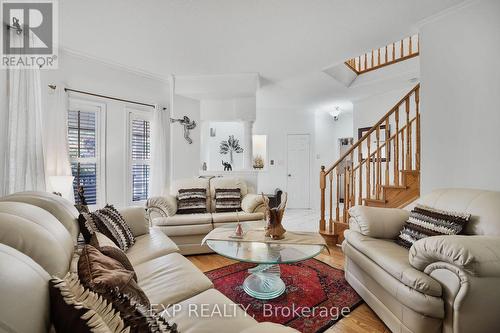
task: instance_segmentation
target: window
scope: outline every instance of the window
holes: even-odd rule
[[[74,179],[73,185],[75,193],[75,202],[80,203],[78,195],[78,187],[83,186],[85,198],[88,205],[96,205],[98,202],[98,175],[99,171],[97,135],[98,131],[97,111],[68,110],[68,136],[69,150],[72,172]]]
[[[151,137],[150,120],[133,113],[131,113],[131,123],[130,127],[131,139],[130,151],[131,161],[131,190],[132,202],[138,202],[147,200],[150,188],[150,171],[151,149]]]

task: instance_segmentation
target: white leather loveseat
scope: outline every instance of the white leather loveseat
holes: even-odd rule
[[[0,199],[0,332],[33,333],[48,332],[51,327],[49,312],[49,291],[48,282],[51,275],[62,277],[69,271],[75,271],[78,257],[75,253],[75,244],[78,233],[78,212],[69,202],[59,197],[48,193],[32,192],[23,192]],[[120,211],[136,238],[136,244],[126,253],[132,263],[137,275],[139,284],[153,305],[161,309],[177,305],[175,313],[170,311],[170,320],[177,323],[180,332],[232,333],[237,332],[298,332],[284,326],[268,323],[258,323],[237,306],[235,315],[226,317],[194,317],[188,308],[192,304],[208,304],[208,308],[217,307],[221,308],[225,305],[234,306],[233,302],[213,288],[211,281],[187,259],[177,252],[178,248],[170,239],[161,232],[148,227],[144,207],[130,207]]]
[[[147,203],[147,208],[152,226],[162,231],[178,245],[183,255],[213,252],[205,245],[201,245],[202,239],[212,230],[218,227],[236,223],[238,219],[243,222],[263,226],[264,210],[264,200],[261,194],[251,193],[255,190],[250,188],[244,180],[238,178],[222,177],[214,178],[193,178],[181,179],[173,182],[169,194],[159,197],[150,198]],[[207,195],[207,213],[189,214],[177,214],[177,198],[180,189],[190,189],[193,188],[205,188]],[[216,212],[215,205],[215,189],[234,189],[239,188],[241,192],[241,212]]]
[[[345,233],[345,240],[342,245],[345,256],[345,278],[393,332],[430,333],[434,332],[459,333],[473,332],[478,333],[500,332],[500,192],[466,189],[441,189],[420,198],[417,203],[441,210],[470,213],[471,217],[465,230],[465,235],[428,237],[415,242],[409,251],[393,242],[409,215],[409,210],[398,209],[357,206],[350,209],[349,229]]]

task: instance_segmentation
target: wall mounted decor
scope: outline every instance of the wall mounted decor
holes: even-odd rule
[[[381,145],[386,142],[386,139],[391,139],[390,124],[386,129],[386,125],[380,125],[379,134],[379,144]],[[381,162],[386,162],[390,161],[390,157],[391,149],[390,142],[387,142],[387,147],[385,146],[381,148],[380,153],[381,158]],[[375,133],[372,133],[370,137],[371,141],[372,153],[376,150],[377,145],[377,141]],[[372,127],[364,127],[358,129],[358,139],[361,139],[365,133],[369,131]],[[362,160],[365,160],[367,155],[366,146],[362,150]],[[376,160],[376,158],[370,158],[370,161]],[[387,155],[386,154],[386,148],[388,147]],[[386,155],[388,159],[386,159]]]
[[[234,164],[233,153],[243,153],[243,148],[239,145],[239,140],[234,138],[234,135],[230,135],[228,139],[229,140],[224,140],[220,142],[219,150],[220,154],[225,155],[229,154],[230,158],[230,164]]]
[[[170,118],[171,123],[178,122],[184,127],[184,137],[186,141],[190,144],[192,144],[192,140],[189,135],[191,130],[195,128],[196,128],[196,124],[195,120],[191,121],[189,117],[185,116],[183,118],[179,119]]]

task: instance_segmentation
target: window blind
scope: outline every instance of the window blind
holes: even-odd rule
[[[68,141],[72,172],[74,179],[73,185],[75,196],[75,202],[80,203],[78,195],[78,186],[83,186],[85,198],[88,205],[93,205],[97,204],[98,188],[97,179],[98,175],[97,158],[97,112],[75,111],[70,110],[68,113]]]
[[[132,141],[131,139],[132,173],[132,201],[143,201],[147,199],[149,194],[150,170],[151,147],[150,126],[150,122],[142,119],[133,119],[131,125]]]

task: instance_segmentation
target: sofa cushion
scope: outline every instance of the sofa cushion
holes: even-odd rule
[[[175,252],[179,250],[176,244],[161,231],[156,228],[151,228],[149,233],[143,235],[136,238],[136,242],[126,253],[126,254],[133,266],[140,264],[149,260],[153,259]]]
[[[96,231],[92,236],[89,243],[103,254],[108,257],[112,258],[118,261],[127,270],[134,272],[134,278],[137,282],[137,277],[135,273],[134,269],[130,261],[125,253],[112,241],[103,234]]]
[[[411,212],[399,235],[396,239],[396,243],[408,249],[417,241],[426,237],[444,235],[455,235],[459,234],[467,223],[470,217],[470,214],[449,212],[421,205],[417,205]]]
[[[210,211],[210,196],[209,183],[209,179],[205,178],[187,178],[183,179],[179,179],[174,181],[171,186],[170,193],[172,196],[177,197],[180,189],[197,188],[205,188],[207,191],[207,196],[206,200],[207,204],[207,210]]]
[[[428,275],[412,267],[409,262],[409,255],[408,250],[398,245],[392,240],[377,239],[365,236],[358,232],[347,230],[345,233],[345,238],[347,242],[378,265],[385,271],[405,285],[422,293],[432,296],[442,296],[442,288],[440,284]]]
[[[206,223],[208,224],[186,225],[160,226],[156,227],[163,232],[169,237],[185,236],[192,235],[205,235],[209,233],[213,228],[212,223]]]
[[[152,220],[154,226],[167,226],[186,225],[209,224],[212,222],[212,215],[209,213],[202,214],[177,214],[173,216],[169,217],[157,217]]]
[[[239,211],[237,215],[236,212],[223,212],[219,213],[213,213],[212,216],[213,223],[238,222],[236,221],[252,221],[261,220],[264,218],[264,214],[260,212],[254,213],[250,213],[240,212]]]
[[[94,232],[101,232],[109,238],[123,250],[125,251],[134,244],[135,239],[130,228],[125,221],[122,215],[111,205],[106,205],[105,207],[94,212],[81,214],[78,220],[82,234],[87,242],[90,240],[91,236]]]
[[[233,212],[241,210],[241,191],[239,188],[229,189],[219,189],[215,188],[215,213],[224,212]]]
[[[215,212],[216,203],[215,202],[215,189],[232,189],[239,188],[242,197],[246,196],[248,192],[247,183],[243,180],[238,178],[226,177],[218,177],[210,179],[210,191],[209,196],[211,200],[210,212]]]
[[[188,259],[177,253],[173,253],[143,263],[134,267],[138,277],[139,285],[144,291],[148,297],[152,305],[159,304],[166,306],[177,303],[213,287],[212,282],[197,268]]]
[[[257,324],[256,320],[249,315],[242,309],[221,293],[214,289],[209,289],[174,306],[167,309],[163,314],[164,318],[174,322],[178,325],[179,332],[186,333],[231,333],[240,332]]]
[[[120,262],[103,254],[91,245],[86,245],[83,249],[78,264],[78,275],[83,285],[91,290],[100,294],[104,294],[113,289],[117,289],[120,293],[127,294],[141,304],[147,307],[150,305],[149,301],[143,290],[139,287],[136,281],[134,280],[135,272],[126,270]]]
[[[109,301],[99,295],[81,284],[76,274],[68,273],[63,279],[53,278],[50,282],[50,295],[51,317],[56,332],[68,332],[83,333],[90,332],[97,327],[106,332],[121,332],[126,326],[120,315],[120,312],[109,305]]]
[[[188,189],[179,189],[178,193],[177,202],[177,214],[186,214],[207,213],[207,190],[204,188],[190,188]]]

